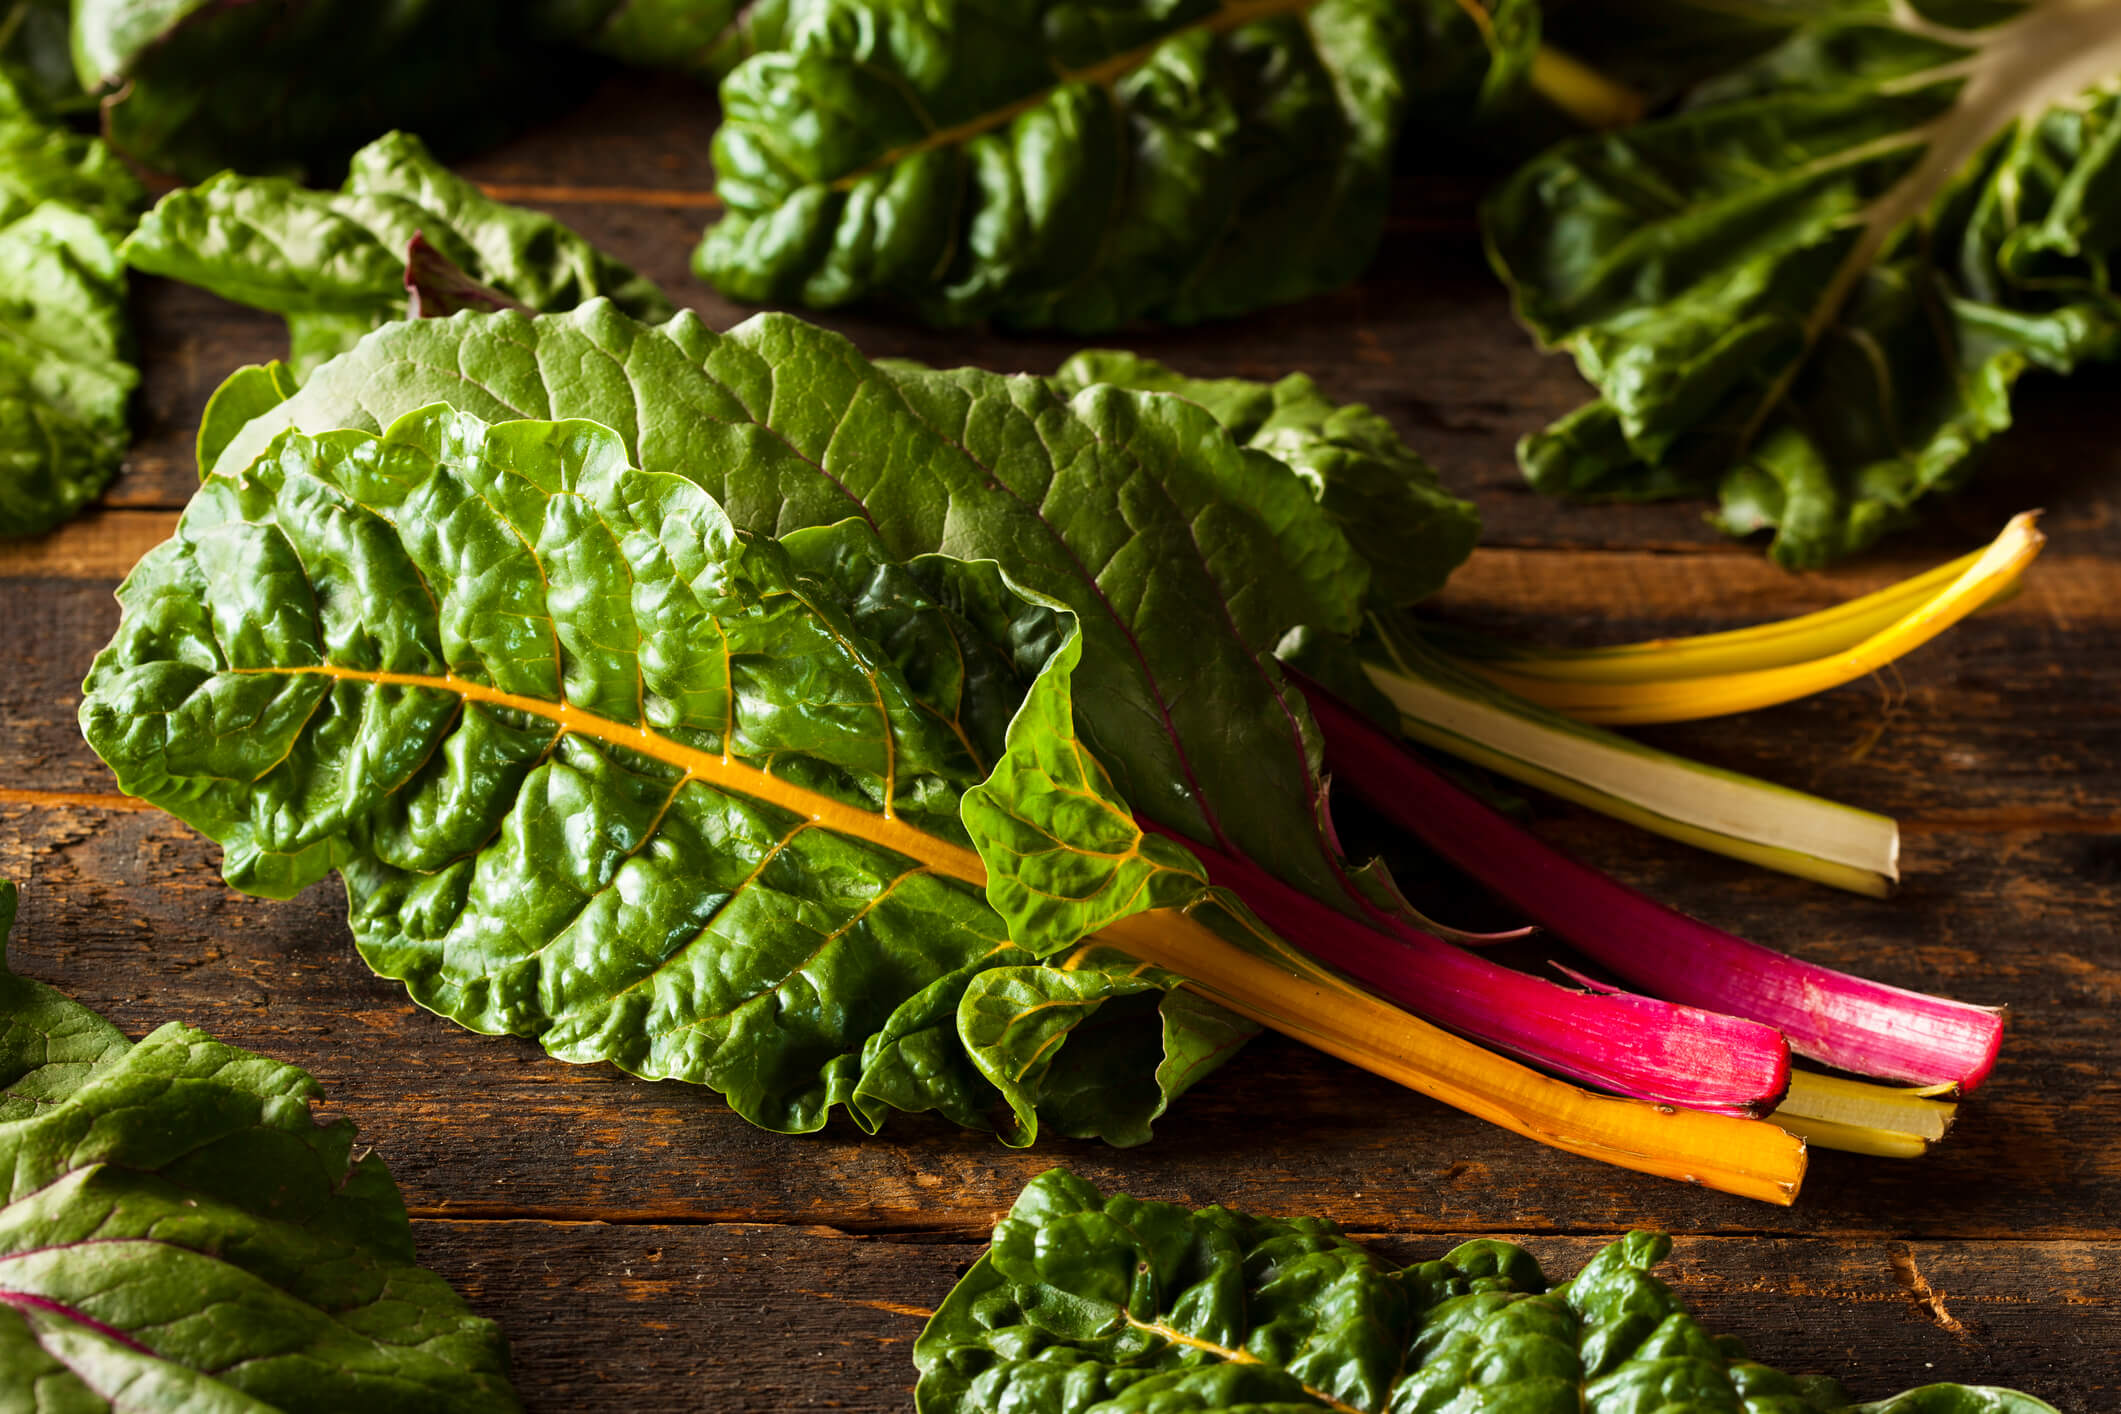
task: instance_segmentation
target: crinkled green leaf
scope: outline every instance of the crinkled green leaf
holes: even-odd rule
[[[1489,1238],[1462,1244],[1441,1259],[1401,1268],[1356,1245],[1325,1220],[1260,1218],[1214,1206],[1198,1210],[1104,1194],[1056,1169],[1033,1180],[995,1231],[992,1245],[947,1298],[915,1343],[920,1414],[1187,1414],[1192,1411],[1294,1414],[1326,1408],[1359,1414],[1430,1414],[1475,1409],[1531,1414],[1656,1410],[1693,1414],[2053,1414],[2048,1404],[2010,1391],[1937,1384],[1854,1410],[1832,1381],[1793,1378],[1745,1359],[1736,1342],[1707,1334],[1650,1268],[1670,1251],[1669,1238],[1638,1231],[1609,1246],[1571,1280],[1551,1286],[1524,1250]]]
[[[403,1203],[379,1157],[352,1158],[353,1127],[344,1119],[319,1125],[309,1111],[319,1087],[302,1071],[223,1044],[181,1023],[169,1023],[134,1046],[87,1007],[0,967],[0,1174],[0,1256],[9,1272],[0,1299],[0,1406],[27,1410],[226,1411],[509,1411],[519,1407],[508,1385],[506,1347],[494,1323],[474,1316],[443,1280],[417,1266]],[[15,887],[0,883],[0,936],[13,918]]]
[[[170,541],[147,555],[120,592],[125,617],[85,688],[83,731],[126,789],[170,810],[222,844],[228,882],[251,893],[283,897],[338,869],[363,957],[429,1007],[475,1030],[534,1036],[554,1056],[713,1085],[753,1122],[784,1131],[816,1130],[839,1105],[873,1129],[888,1109],[925,1109],[1029,1143],[1041,1116],[1063,1132],[1137,1143],[1171,1097],[1225,1051],[1236,1024],[1119,963],[1039,963],[1058,942],[1018,943],[948,853],[966,854],[959,797],[990,770],[1022,693],[1017,670],[1075,644],[1072,615],[1006,589],[993,568],[934,558],[901,565],[858,518],[769,539],[749,537],[692,481],[631,468],[621,437],[591,422],[485,422],[437,406],[369,432],[284,433],[260,456],[203,483]],[[1068,1001],[1027,1028],[1010,1021],[1009,1004],[1048,994]],[[326,386],[329,368],[280,411]],[[1087,1084],[1121,1069],[1126,1085]]]
[[[437,162],[417,137],[397,131],[356,152],[339,192],[314,191],[288,179],[225,173],[163,197],[124,244],[123,255],[134,268],[201,286],[229,299],[288,317],[293,341],[292,363],[297,377],[351,346],[371,329],[407,315],[407,253],[417,235],[470,279],[538,310],[567,310],[601,294],[635,317],[662,321],[675,311],[656,286],[547,215],[493,200]]]
[[[1813,17],[1765,53],[1697,89],[1672,117],[1564,144],[1517,172],[1490,200],[1484,217],[1493,261],[1514,289],[1519,313],[1543,342],[1569,350],[1602,397],[1523,443],[1520,457],[1540,490],[1590,497],[1718,496],[1720,525],[1736,535],[1772,528],[1776,560],[1812,566],[1857,551],[1908,519],[1923,496],[1963,484],[1983,443],[2010,424],[2012,386],[2028,367],[2064,372],[2121,350],[2121,303],[2108,274],[2121,233],[2113,194],[2121,180],[2121,12],[2110,6],[1967,6],[1935,13],[1863,0],[1802,10]]]
[[[1339,869],[1315,827],[1317,741],[1299,692],[1280,678],[1270,652],[1298,624],[1347,633],[1358,623],[1370,571],[1298,477],[1271,456],[1237,445],[1203,408],[1177,398],[1095,386],[1066,399],[1039,379],[873,366],[841,337],[785,316],[766,315],[719,335],[688,314],[648,329],[595,302],[567,316],[462,315],[381,329],[230,440],[216,468],[233,476],[282,428],[378,430],[393,417],[438,400],[485,419],[583,417],[618,429],[644,468],[695,478],[742,529],[768,535],[863,515],[893,558],[933,553],[1002,562],[1015,583],[1078,614],[1084,653],[1074,700],[1084,737],[1133,808],[1185,835],[1273,863],[1283,877],[1323,898],[1341,897]]]
[[[1242,443],[1279,459],[1303,479],[1347,538],[1371,567],[1371,601],[1379,607],[1405,607],[1434,593],[1471,552],[1480,532],[1479,512],[1471,503],[1448,495],[1433,468],[1404,443],[1389,421],[1361,404],[1338,404],[1327,398],[1308,375],[1294,373],[1271,385],[1243,379],[1196,379],[1183,376],[1154,360],[1120,350],[1091,350],[1075,355],[1058,370],[1054,379],[1066,392],[1097,383],[1176,394],[1201,404]]]
[[[97,496],[115,473],[128,444],[127,407],[138,379],[125,303],[125,273],[116,246],[143,196],[137,181],[100,141],[73,134],[46,117],[12,82],[0,76],[0,535],[36,534],[70,518]]]
[[[1367,265],[1382,233],[1394,140],[1415,79],[1489,70],[1489,38],[1450,0],[1127,0],[1112,4],[792,0],[779,47],[740,64],[722,84],[723,123],[714,139],[718,188],[728,213],[710,229],[694,261],[700,275],[737,298],[831,307],[876,298],[949,326],[989,318],[1013,326],[1101,332],[1144,318],[1191,323],[1299,298],[1349,282]],[[1506,70],[1529,58],[1532,35],[1505,24]]]

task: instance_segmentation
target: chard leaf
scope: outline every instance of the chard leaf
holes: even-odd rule
[[[1537,1414],[1649,1408],[1727,1414],[2054,1414],[2046,1403],[2011,1391],[1938,1384],[1854,1409],[1832,1380],[1793,1378],[1744,1358],[1736,1342],[1708,1334],[1650,1269],[1670,1251],[1669,1237],[1636,1231],[1607,1247],[1571,1280],[1550,1285],[1528,1252],[1492,1238],[1464,1243],[1440,1259],[1401,1268],[1354,1244],[1328,1220],[1269,1218],[1106,1195],[1058,1168],[1033,1180],[994,1232],[992,1245],[947,1298],[915,1343],[919,1414],[1177,1414],[1182,1411],[1300,1414],[1325,1408],[1348,1414],[1413,1414],[1474,1407]]]
[[[945,326],[990,318],[1011,326],[1102,332],[1144,317],[1186,323],[1295,299],[1351,281],[1367,264],[1381,235],[1394,140],[1416,80],[1522,70],[1537,38],[1518,12],[1482,27],[1450,0],[1131,0],[1088,8],[1062,3],[914,5],[895,0],[793,0],[778,50],[750,58],[724,80],[714,159],[727,214],[710,229],[694,260],[697,273],[734,297],[828,308],[864,299],[891,301]]]
[[[1589,497],[1718,496],[1718,522],[1733,535],[1773,529],[1772,556],[1788,566],[1812,566],[1855,552],[1909,519],[1923,496],[1963,484],[1983,443],[2010,424],[2012,386],[2028,367],[2063,372],[2121,350],[2121,303],[2109,275],[2121,229],[2110,215],[2121,155],[2121,8],[2041,3],[1938,12],[1879,2],[1802,7],[1781,43],[1696,90],[1677,114],[1630,130],[1569,141],[1520,170],[1491,198],[1484,216],[1493,263],[1513,287],[1519,314],[1545,344],[1567,349],[1602,396],[1521,445],[1525,471],[1540,490]]]
[[[353,1128],[345,1119],[319,1125],[309,1110],[319,1088],[305,1072],[218,1042],[181,1023],[169,1023],[134,1045],[94,1012],[48,987],[12,974],[0,960],[0,1173],[0,1253],[9,1273],[0,1302],[0,1387],[33,1397],[23,1408],[98,1410],[514,1411],[505,1344],[495,1324],[474,1315],[440,1277],[418,1267],[402,1201],[380,1157],[352,1158]],[[0,937],[14,915],[15,886],[0,882]]]
[[[417,136],[395,131],[357,152],[339,192],[314,191],[286,178],[221,173],[200,185],[171,192],[155,205],[121,249],[133,268],[201,286],[227,299],[283,315],[289,322],[297,377],[349,348],[370,330],[408,313],[408,256],[417,241],[469,280],[538,310],[567,310],[601,294],[639,319],[663,320],[675,311],[655,285],[549,216],[493,200],[437,162]]]
[[[125,303],[125,275],[116,244],[144,196],[137,181],[100,141],[73,134],[51,120],[9,80],[0,76],[0,536],[38,533],[69,519],[95,498],[114,475],[128,444],[127,406],[138,379]]]
[[[1243,444],[1273,456],[1295,471],[1371,569],[1370,597],[1374,608],[1406,607],[1434,593],[1470,554],[1481,530],[1477,508],[1446,493],[1434,469],[1404,443],[1389,421],[1361,404],[1335,404],[1304,374],[1292,374],[1271,385],[1242,379],[1196,379],[1183,376],[1154,360],[1120,350],[1088,350],[1071,357],[1053,377],[1069,393],[1096,383],[1175,394],[1201,404]]]
[[[1018,659],[1075,661],[1074,616],[1005,586],[993,568],[936,557],[900,564],[860,518],[819,525],[777,541],[747,535],[692,481],[632,468],[620,436],[586,421],[488,423],[436,406],[369,432],[283,433],[259,457],[207,478],[169,541],[146,556],[119,593],[126,614],[85,687],[82,728],[127,791],[158,803],[222,844],[228,882],[250,893],[284,897],[338,869],[362,956],[424,1005],[477,1031],[535,1036],[553,1056],[712,1085],[752,1122],[783,1131],[817,1130],[837,1105],[873,1130],[891,1109],[928,1110],[1029,1143],[1043,1115],[1062,1132],[1138,1143],[1172,1097],[1226,1054],[1243,1027],[1117,955],[1040,962],[1057,940],[1016,941],[982,896],[983,874],[958,817],[961,793],[988,773],[1021,697]],[[281,411],[328,386],[329,368]]]
[[[1371,573],[1301,480],[1268,454],[1237,446],[1203,409],[1177,398],[1095,386],[1065,399],[1041,379],[872,366],[843,338],[786,316],[765,315],[717,335],[689,314],[648,329],[598,302],[565,316],[469,315],[388,326],[316,373],[297,394],[235,434],[215,467],[236,476],[281,428],[379,430],[388,421],[436,400],[482,418],[586,418],[616,428],[643,468],[695,478],[741,529],[766,535],[863,516],[895,559],[932,553],[1002,562],[1014,583],[1077,614],[1084,642],[1075,703],[1085,741],[1111,772],[1120,798],[1179,834],[1273,864],[1282,877],[1321,898],[1343,897],[1339,867],[1316,827],[1317,743],[1300,693],[1280,677],[1271,650],[1299,624],[1345,633],[1357,626]]]

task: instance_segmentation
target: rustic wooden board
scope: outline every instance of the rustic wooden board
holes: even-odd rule
[[[0,549],[12,631],[0,645],[0,873],[27,885],[12,965],[69,989],[137,1033],[173,1016],[312,1070],[400,1177],[426,1258],[508,1328],[533,1409],[907,1409],[912,1335],[1025,1179],[1058,1162],[1142,1196],[1331,1215],[1409,1260],[1477,1234],[1518,1235],[1558,1273],[1632,1225],[1680,1234],[1671,1270],[1706,1316],[1776,1363],[1835,1374],[1865,1397],[1940,1377],[2020,1385],[2077,1414],[2121,1408],[2121,1087],[2114,1017],[2121,982],[2121,412],[2114,370],[2030,383],[1988,483],[1862,564],[1828,574],[1788,576],[1713,533],[1693,505],[1563,508],[1526,493],[1510,460],[1513,439],[1583,396],[1567,364],[1532,350],[1482,267],[1462,179],[1405,181],[1375,273],[1354,290],[1207,330],[1147,331],[1126,341],[1192,372],[1272,377],[1297,368],[1386,412],[1488,518],[1486,545],[1435,608],[1454,624],[1557,641],[1608,640],[1731,626],[1828,604],[1980,543],[2014,510],[2045,503],[2053,545],[2025,590],[1874,681],[1765,713],[1644,733],[1661,745],[1903,817],[1906,885],[1893,901],[1859,900],[1694,853],[1562,806],[1539,806],[1547,837],[1691,912],[1799,954],[1896,982],[2011,1007],[2004,1061],[1943,1150],[1914,1166],[1818,1154],[1801,1205],[1784,1211],[1620,1172],[1539,1148],[1275,1037],[1261,1041],[1184,1101],[1142,1150],[1047,1142],[1025,1154],[919,1119],[867,1138],[843,1120],[807,1139],[753,1131],[704,1091],[553,1063],[528,1042],[472,1036],[418,1010],[354,956],[336,883],[282,905],[242,898],[219,883],[217,851],[165,815],[126,807],[72,725],[81,674],[117,619],[110,592],[138,553],[164,536],[197,477],[189,447],[199,407],[228,370],[284,351],[277,322],[183,288],[143,281],[141,438],[104,510],[42,541]],[[573,116],[466,166],[499,194],[555,211],[725,328],[747,313],[691,281],[685,262],[711,204],[711,102],[685,84],[626,79]],[[1038,372],[1072,351],[1065,341],[934,332],[855,312],[827,318],[869,352]]]

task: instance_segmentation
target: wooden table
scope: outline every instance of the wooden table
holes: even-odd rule
[[[2020,507],[2045,505],[2052,543],[2021,596],[1918,653],[1884,678],[1773,711],[1647,734],[1665,747],[1899,816],[1905,831],[1905,888],[1890,902],[1858,899],[1691,851],[1568,807],[1542,805],[1541,833],[1678,906],[1771,945],[1892,982],[2012,1008],[2003,1061],[1942,1151],[1916,1164],[1816,1153],[1803,1199],[1788,1211],[1627,1173],[1541,1148],[1273,1036],[1262,1040],[1183,1100],[1147,1148],[1044,1142],[1028,1153],[914,1118],[869,1139],[842,1120],[809,1139],[755,1131],[707,1091],[555,1063],[528,1042],[477,1037],[417,1009],[354,956],[335,881],[284,904],[241,898],[219,882],[219,851],[164,814],[127,808],[73,725],[80,678],[118,618],[111,592],[138,553],[167,534],[196,477],[190,443],[203,400],[228,371],[285,349],[277,322],[194,291],[143,280],[137,294],[146,370],[137,446],[103,510],[44,540],[0,549],[8,625],[0,656],[0,871],[26,885],[12,965],[67,989],[137,1034],[171,1017],[312,1070],[403,1185],[423,1256],[508,1330],[526,1403],[549,1410],[909,1408],[911,1339],[1025,1180],[1056,1163],[1140,1196],[1331,1216],[1400,1257],[1435,1255],[1472,1234],[1508,1234],[1562,1273],[1629,1226],[1662,1226],[1680,1238],[1669,1272],[1708,1319],[1774,1363],[1838,1375],[1862,1398],[1941,1378],[2019,1385],[2076,1414],[2121,1410],[2121,1043],[2112,1016],[2121,982],[2121,376],[2029,381],[1984,487],[1855,567],[1790,577],[1701,524],[1699,505],[1567,509],[1529,495],[1512,464],[1512,441],[1583,396],[1566,363],[1534,352],[1481,263],[1464,181],[1406,180],[1374,275],[1357,288],[1227,326],[1136,336],[1134,344],[1195,373],[1272,377],[1297,368],[1384,411],[1487,516],[1486,542],[1439,602],[1450,619],[1561,643],[1710,630],[1825,605],[1973,547]],[[688,86],[627,78],[575,115],[466,166],[499,193],[556,212],[724,328],[745,314],[690,279],[685,261],[711,206],[710,100]],[[1069,344],[927,331],[873,317],[833,317],[869,354],[1049,371]]]

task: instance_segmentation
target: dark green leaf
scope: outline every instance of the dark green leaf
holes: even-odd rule
[[[796,0],[779,49],[747,60],[725,79],[714,157],[727,215],[710,229],[694,263],[700,275],[735,297],[831,307],[862,299],[890,300],[944,325],[990,318],[1011,325],[1097,333],[1143,318],[1188,322],[1238,313],[1346,284],[1366,266],[1382,232],[1393,144],[1415,81],[1484,83],[1494,42],[1507,74],[1528,63],[1534,37],[1521,23],[1481,30],[1452,0],[1134,0],[1089,7],[1048,0],[1026,5],[979,0],[931,8],[877,0]]]
[[[593,68],[557,46],[599,18],[611,0],[400,0],[384,8],[359,0],[75,0],[72,49],[80,85],[106,95],[105,130],[114,147],[140,163],[187,180],[199,180],[224,168],[252,171],[303,169],[334,177],[352,150],[394,128],[410,128],[446,138],[452,150],[467,151],[498,140],[530,115],[550,110],[582,89]]]
[[[0,5],[0,71],[28,99],[43,111],[71,110],[85,101],[73,74],[69,35],[69,0],[8,0]]]
[[[1794,1379],[1744,1358],[1734,1342],[1707,1334],[1649,1269],[1670,1250],[1669,1238],[1638,1231],[1606,1248],[1572,1280],[1551,1286],[1527,1252],[1488,1238],[1461,1245],[1441,1259],[1401,1268],[1353,1244],[1328,1221],[1275,1219],[1107,1196],[1060,1169],[1035,1178],[994,1233],[993,1245],[945,1300],[915,1344],[920,1414],[1299,1414],[1328,1407],[1346,1414],[1429,1414],[1475,1409],[1536,1414],[1653,1410],[1695,1414],[2054,1414],[2042,1401],[2006,1391],[1936,1384],[1854,1411],[1832,1381]]]
[[[85,689],[83,731],[126,790],[166,807],[224,845],[228,882],[251,893],[283,897],[338,869],[363,957],[427,1006],[476,1030],[536,1036],[552,1055],[712,1085],[753,1122],[784,1131],[816,1130],[839,1105],[873,1130],[890,1108],[934,1111],[1027,1144],[1044,1116],[1061,1131],[1138,1143],[1171,1097],[1226,1053],[1244,1028],[1116,954],[1038,959],[1074,937],[1017,942],[987,903],[958,813],[961,793],[988,774],[1022,695],[1018,668],[1075,661],[1073,616],[1007,590],[992,566],[934,558],[899,564],[860,518],[761,540],[744,535],[692,481],[632,469],[620,437],[590,422],[485,422],[435,407],[370,432],[292,433],[200,487],[172,540],[146,556],[120,592],[126,615]],[[266,421],[330,390],[334,363]],[[510,317],[512,336],[561,324]],[[465,332],[464,318],[400,328]]]
[[[100,141],[76,135],[49,121],[5,78],[0,76],[0,535],[36,534],[72,517],[97,496],[115,473],[128,443],[127,406],[139,376],[131,361],[132,338],[125,308],[125,272],[116,245],[143,196],[137,182]]]
[[[1370,600],[1380,608],[1406,607],[1434,593],[1470,554],[1481,530],[1477,508],[1446,493],[1433,469],[1402,441],[1389,421],[1360,404],[1335,404],[1305,374],[1293,374],[1271,385],[1240,379],[1203,380],[1184,377],[1156,361],[1123,351],[1091,349],[1072,357],[1055,374],[1056,384],[1069,393],[1095,383],[1176,394],[1201,404],[1243,444],[1277,458],[1298,474],[1371,569]]]
[[[1766,53],[1694,91],[1679,113],[1634,129],[1568,142],[1518,172],[1493,196],[1485,216],[1492,258],[1515,290],[1519,313],[1545,343],[1568,349],[1602,397],[1522,446],[1526,472],[1541,490],[1590,497],[1719,496],[1719,522],[1735,535],[1774,529],[1774,558],[1797,567],[1854,553],[1909,517],[1922,497],[1963,483],[1982,444],[2011,423],[2011,386],[2028,367],[2063,372],[2121,350],[2121,301],[2108,278],[2121,232],[2111,192],[2121,180],[2121,12],[2109,7],[1963,5],[1953,14],[1855,1],[1825,8]]]
[[[637,318],[668,319],[674,309],[652,283],[549,216],[494,201],[435,161],[417,137],[393,132],[356,153],[340,192],[313,191],[287,179],[223,173],[198,186],[169,193],[150,211],[122,249],[132,267],[205,287],[226,298],[287,316],[293,338],[292,362],[297,376],[350,347],[367,331],[407,314],[407,263],[415,236],[470,280],[538,310],[567,310],[601,294]]]
[[[0,1301],[0,1385],[10,1409],[156,1411],[514,1411],[504,1343],[494,1323],[475,1317],[441,1278],[417,1267],[402,1201],[379,1157],[352,1158],[353,1126],[313,1120],[314,1081],[301,1071],[222,1044],[182,1023],[168,1023],[135,1046],[87,1007],[0,967],[0,1171],[8,1175],[0,1211],[0,1253],[9,1273]],[[0,935],[13,917],[14,885],[0,882]]]

